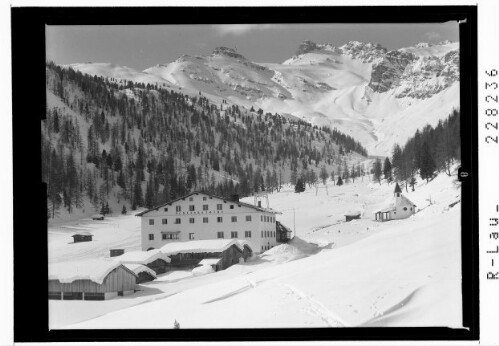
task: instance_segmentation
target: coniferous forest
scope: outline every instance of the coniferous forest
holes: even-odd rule
[[[457,161],[461,160],[460,111],[454,110],[445,120],[441,121],[434,127],[427,125],[422,131],[417,130],[414,136],[409,139],[403,147],[395,145],[392,152],[391,163],[387,157],[383,165],[384,178],[388,180],[392,170],[396,181],[405,182],[405,187],[410,186],[413,190],[416,183],[416,176],[419,175],[424,180],[429,181],[439,172],[444,172],[449,176],[452,174],[451,169],[452,165]],[[381,163],[378,159],[374,164],[373,168],[375,180],[379,180],[381,176]]]
[[[88,75],[49,62],[46,66],[47,107],[46,118],[42,123],[42,180],[47,184],[48,218],[55,218],[62,209],[71,214],[76,209],[81,209],[86,201],[90,201],[97,212],[111,200],[135,209],[139,207],[150,207],[176,198],[194,190],[204,191],[224,196],[235,194],[247,196],[255,192],[279,190],[283,183],[295,183],[298,176],[304,179],[314,179],[320,170],[337,172],[350,165],[353,157],[367,156],[366,150],[352,138],[334,129],[317,127],[303,121],[259,110],[255,112],[223,101],[219,104],[215,104],[202,95],[187,95],[154,85],[128,82],[125,87],[116,81]]]

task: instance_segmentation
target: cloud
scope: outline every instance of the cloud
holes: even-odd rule
[[[279,27],[279,25],[273,24],[225,24],[221,25],[214,25],[214,27],[218,32],[219,34],[224,35],[236,35],[236,36],[245,34],[251,31],[266,30]]]
[[[433,32],[426,32],[424,35],[425,39],[427,39],[429,41],[436,41],[440,39],[441,37],[441,35],[439,33],[435,32],[431,31]]]

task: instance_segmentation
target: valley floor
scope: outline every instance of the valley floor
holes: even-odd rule
[[[317,191],[313,188],[296,195],[291,186],[269,196],[270,206],[283,212],[277,219],[297,232],[292,242],[275,247],[243,264],[234,265],[226,270],[202,276],[194,276],[189,271],[168,272],[154,281],[136,286],[140,291],[132,295],[105,301],[49,301],[50,329],[149,328],[172,328],[176,319],[182,328],[267,328],[367,326],[461,326],[461,249],[460,202],[460,188],[451,177],[440,175],[428,184],[419,181],[415,192],[403,193],[418,206],[419,212],[408,219],[381,223],[373,221],[373,211],[393,194],[394,185],[372,183],[366,178],[340,187],[328,185],[328,195],[323,187]],[[79,259],[108,256],[110,248],[138,249],[140,245],[140,219],[132,215],[108,217],[105,221],[82,220],[49,228],[49,263]],[[70,236],[76,229],[92,230],[95,242],[72,244]],[[361,219],[345,223],[343,214],[348,211],[362,211]]]

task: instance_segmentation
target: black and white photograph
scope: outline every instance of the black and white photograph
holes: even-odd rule
[[[275,328],[385,326],[434,326],[461,327],[461,269],[460,184],[457,179],[460,156],[459,34],[457,22],[430,24],[266,24],[115,26],[46,26],[47,63],[47,115],[41,125],[43,176],[48,188],[49,328]]]
[[[59,8],[41,13],[43,41],[32,52],[45,59],[30,66],[13,57],[14,71],[36,70],[40,81],[32,84],[34,99],[21,99],[45,113],[26,115],[34,134],[18,132],[36,150],[13,153],[25,168],[39,164],[28,184],[14,170],[14,182],[28,190],[32,183],[36,214],[20,213],[28,200],[18,197],[15,240],[16,310],[23,299],[40,301],[44,323],[39,341],[113,340],[131,341],[192,340],[281,340],[342,340],[356,340],[356,329],[375,341],[391,334],[391,339],[478,339],[478,255],[476,121],[476,11],[465,6],[399,9],[401,21],[391,17],[399,8],[375,9],[362,8],[358,16],[352,7],[292,8],[247,8],[158,8],[154,16],[152,8]],[[14,53],[24,41],[13,37]],[[19,226],[31,221],[36,229]],[[31,89],[19,83],[13,90]],[[17,328],[27,328],[16,319]]]

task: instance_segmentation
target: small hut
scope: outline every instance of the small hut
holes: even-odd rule
[[[285,243],[292,239],[292,231],[287,227],[280,222],[276,220],[276,238],[277,242]]]
[[[386,221],[398,219],[405,219],[416,213],[416,205],[403,195],[400,187],[397,182],[394,191],[394,196],[386,202],[384,206],[376,211],[375,212],[375,221]]]
[[[74,243],[83,242],[87,242],[92,241],[93,235],[93,234],[87,231],[79,231],[81,232],[77,232],[72,235],[74,242]]]
[[[212,239],[208,240],[199,240],[183,242],[168,243],[163,246],[160,250],[172,260],[169,265],[171,269],[192,269],[205,260],[204,264],[212,266],[214,270],[223,270],[235,264],[245,261],[253,255],[253,251],[249,243],[245,240],[231,239]]]
[[[110,299],[117,296],[122,296],[134,293],[137,277],[134,272],[115,261],[103,260],[94,260],[58,263],[49,265],[49,272],[48,285],[49,299],[66,300],[103,300]]]
[[[125,267],[134,272],[137,276],[137,284],[139,284],[145,282],[149,282],[155,280],[157,276],[155,272],[147,266],[139,264],[124,264]]]
[[[170,260],[167,255],[163,254],[158,248],[154,250],[146,251],[135,251],[127,252],[119,256],[112,258],[113,260],[123,264],[140,264],[146,266],[151,269],[155,271],[156,274],[161,274],[166,272],[168,268],[168,264]]]
[[[347,222],[351,221],[355,219],[360,219],[361,213],[360,211],[352,211],[344,214]]]

